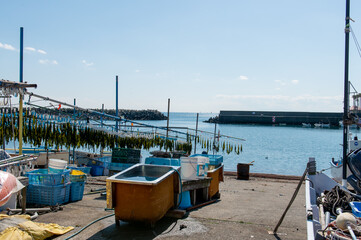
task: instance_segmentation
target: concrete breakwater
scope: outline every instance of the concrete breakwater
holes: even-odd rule
[[[329,124],[332,126],[339,126],[339,121],[342,121],[343,114],[334,112],[285,112],[263,111],[220,111],[219,118],[219,123],[228,124],[263,124],[268,125],[277,124],[298,125],[302,125],[302,123],[308,123],[312,124],[319,123]]]
[[[165,115],[157,110],[153,110],[149,109],[145,110],[137,110],[119,109],[119,116],[126,119],[131,120],[166,120],[167,118]],[[73,119],[74,113],[74,108],[64,108],[60,106],[54,106],[54,108],[43,108],[45,107],[32,108],[31,110],[36,112],[37,114],[41,114],[58,115],[67,116]],[[78,120],[85,120],[89,117],[89,113],[85,112],[84,113],[78,110],[75,113]],[[105,114],[116,116],[116,109],[104,109]],[[99,120],[101,116],[99,115],[94,115],[90,118],[94,119]],[[100,109],[88,109],[91,110],[96,111],[100,113],[104,110]],[[107,117],[103,117],[104,120],[114,120],[111,118]],[[10,112],[9,108],[5,109]]]

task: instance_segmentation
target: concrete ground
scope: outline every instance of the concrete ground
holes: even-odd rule
[[[268,232],[274,229],[287,206],[298,184],[298,180],[292,180],[252,177],[248,181],[242,180],[236,180],[236,176],[225,176],[225,181],[220,184],[221,199],[217,202],[189,212],[183,219],[162,218],[153,229],[143,224],[129,223],[122,223],[117,227],[113,216],[98,221],[71,239],[175,239],[293,239],[306,239],[305,190],[303,184],[295,200],[278,231],[278,235],[269,235]],[[65,239],[96,219],[114,212],[104,210],[106,203],[106,197],[99,194],[84,195],[82,201],[66,204],[62,211],[47,213],[39,216],[35,221],[47,223],[55,223],[65,226],[74,226],[75,230],[54,239]],[[91,178],[86,186],[85,193],[95,189],[105,188],[105,176],[101,178]]]

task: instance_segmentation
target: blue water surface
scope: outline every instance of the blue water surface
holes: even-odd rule
[[[342,128],[323,129],[319,128],[307,128],[291,126],[278,126],[226,124],[217,124],[216,129],[216,133],[219,129],[221,135],[230,136],[245,139],[245,141],[233,140],[229,138],[222,137],[221,142],[225,140],[237,144],[242,144],[243,152],[239,155],[234,153],[228,154],[220,152],[215,154],[222,154],[224,157],[224,162],[225,170],[236,171],[238,163],[248,163],[254,161],[250,169],[251,172],[260,173],[266,173],[290,175],[302,175],[310,157],[315,157],[318,170],[326,169],[330,167],[329,163],[332,158],[339,159],[342,155]],[[194,129],[196,128],[196,113],[170,113],[170,127],[188,127]],[[199,117],[198,128],[203,131],[207,131],[213,133],[215,129],[215,124],[202,122],[212,116],[216,116],[218,114],[201,113]],[[167,121],[141,121],[145,123],[160,126],[166,126]],[[202,136],[213,140],[213,134],[198,133]],[[202,149],[198,143],[197,148],[197,153],[201,153]],[[327,170],[324,172],[329,175],[331,171]],[[146,152],[142,152],[143,155],[150,155]],[[359,132],[355,129],[354,135]]]

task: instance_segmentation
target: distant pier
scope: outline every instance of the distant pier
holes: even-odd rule
[[[339,121],[341,121],[343,117],[343,113],[329,112],[285,112],[263,111],[220,111],[219,119],[219,123],[230,124],[258,124],[271,125],[275,124],[298,125],[302,125],[302,123],[307,123],[311,124],[320,123],[329,124],[332,126],[339,126]]]

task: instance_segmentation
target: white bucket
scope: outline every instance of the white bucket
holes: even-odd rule
[[[63,160],[55,159],[49,159],[49,168],[58,169],[65,169],[67,166],[67,162]]]
[[[197,177],[197,158],[191,157],[182,157],[180,158],[181,162],[181,178],[184,179],[196,179]]]

